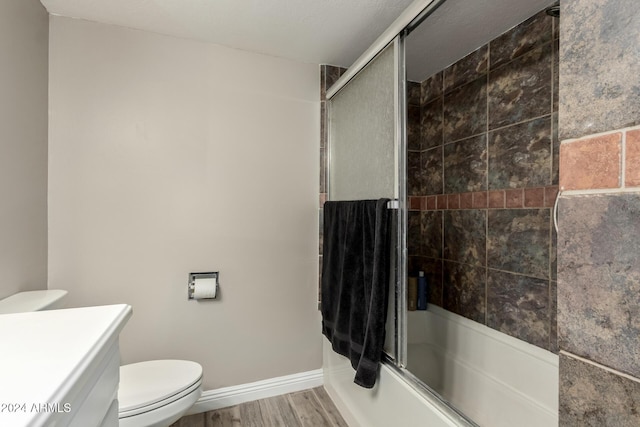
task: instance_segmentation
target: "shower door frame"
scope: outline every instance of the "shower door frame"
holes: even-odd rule
[[[415,0],[377,40],[374,44],[357,59],[354,63],[334,84],[326,93],[327,106],[326,117],[328,151],[327,164],[327,177],[330,173],[331,163],[331,133],[329,132],[330,100],[384,50],[392,45],[394,50],[394,135],[395,163],[395,182],[395,234],[394,239],[396,248],[393,252],[392,268],[395,267],[391,276],[394,283],[394,346],[392,354],[385,351],[383,361],[420,395],[437,406],[440,411],[459,426],[470,427],[478,427],[475,423],[458,410],[452,406],[430,387],[406,369],[407,361],[407,283],[408,259],[407,236],[408,232],[407,161],[407,83],[405,57],[405,37],[447,0]],[[331,200],[331,186],[327,183],[328,200]]]
[[[408,260],[407,237],[408,206],[407,189],[407,133],[406,128],[407,106],[407,85],[405,55],[405,37],[447,0],[415,0],[396,20],[355,62],[334,84],[326,93],[327,107],[326,117],[330,118],[331,99],[377,57],[379,53],[390,47],[394,48],[394,92],[395,131],[394,136],[395,162],[395,191],[394,198],[397,203],[394,207],[396,211],[395,220],[396,235],[395,242],[394,261],[395,270],[392,276],[395,282],[394,302],[394,346],[392,354],[385,352],[384,360],[402,371],[402,375],[412,377],[411,382],[422,382],[406,371],[407,359],[407,276]],[[331,166],[331,150],[329,149],[327,159],[327,174],[329,177]],[[327,144],[331,147],[331,134],[329,130],[330,123],[327,118]],[[327,186],[328,200],[331,200],[330,178]]]
[[[394,161],[393,170],[380,172],[394,174],[393,196],[390,208],[394,211],[392,222],[392,226],[395,236],[392,236],[393,248],[391,266],[393,270],[390,276],[394,291],[392,300],[394,336],[392,350],[384,352],[384,359],[394,365],[404,368],[406,364],[406,281],[407,262],[406,237],[407,206],[406,179],[406,126],[404,125],[406,116],[406,88],[404,46],[404,39],[399,33],[388,43],[384,45],[358,69],[353,72],[353,65],[342,78],[338,80],[326,94],[327,140],[328,148],[327,153],[327,188],[328,200],[332,200],[331,171],[331,147],[332,143],[330,126],[331,108],[331,100],[370,64],[377,59],[379,54],[388,49],[393,49],[393,135]]]

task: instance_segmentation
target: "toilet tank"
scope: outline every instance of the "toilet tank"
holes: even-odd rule
[[[53,290],[43,290],[19,292],[4,299],[0,300],[0,314],[5,314],[27,312],[46,310],[58,309],[63,307],[63,300],[67,293],[65,290]]]

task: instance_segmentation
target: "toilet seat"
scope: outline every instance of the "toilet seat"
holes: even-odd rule
[[[154,360],[125,365],[120,367],[120,383],[118,392],[119,412],[119,418],[128,418],[164,407],[189,395],[200,390],[202,379],[202,368],[198,363],[181,360]]]

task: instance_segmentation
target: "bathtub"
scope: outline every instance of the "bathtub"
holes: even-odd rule
[[[541,427],[558,425],[558,356],[554,354],[437,307],[431,305],[428,311],[409,312],[409,328],[407,340],[409,371],[426,382],[454,406],[461,409],[479,426],[502,427]],[[467,425],[456,413],[411,380],[412,375],[405,375],[393,367],[382,365],[379,380],[374,389],[366,390],[353,384],[353,372],[347,359],[332,352],[328,341],[324,339],[323,362],[325,387],[351,427],[385,427],[390,425],[439,427]]]

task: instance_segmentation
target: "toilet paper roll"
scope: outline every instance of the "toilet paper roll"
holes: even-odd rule
[[[201,278],[195,279],[194,284],[193,298],[197,300],[200,299],[211,299],[216,298],[217,286],[217,278]]]

